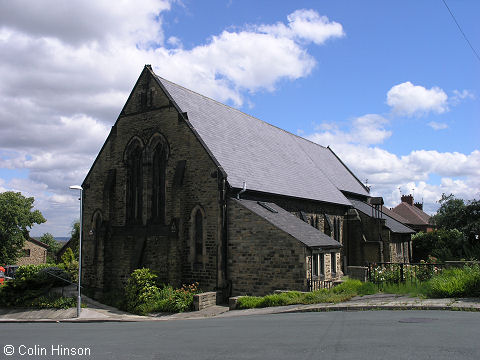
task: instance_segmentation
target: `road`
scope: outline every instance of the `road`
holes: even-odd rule
[[[356,359],[475,359],[480,357],[480,313],[443,311],[365,311],[361,312],[335,312],[263,315],[228,318],[128,323],[56,323],[0,324],[0,359],[55,359],[72,357],[73,349],[78,354],[73,357],[81,359],[243,359]],[[14,355],[7,356],[3,353],[14,350]],[[67,350],[71,351],[70,356],[66,355]]]

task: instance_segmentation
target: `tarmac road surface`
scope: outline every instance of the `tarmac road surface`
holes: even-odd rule
[[[418,311],[368,311],[273,314],[225,318],[213,318],[190,320],[138,322],[56,323],[0,323],[0,359],[60,359],[64,358],[91,359],[264,359],[357,359],[480,359],[480,312]]]

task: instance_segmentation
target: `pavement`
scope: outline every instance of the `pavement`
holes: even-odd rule
[[[198,311],[174,314],[164,313],[152,314],[148,316],[140,316],[131,314],[103,304],[84,296],[82,300],[88,306],[82,309],[80,317],[76,318],[76,309],[72,308],[64,310],[46,309],[39,310],[23,309],[0,309],[0,323],[43,322],[126,322],[187,320],[211,318],[220,318],[255,315],[308,312],[343,311],[390,310],[439,310],[462,311],[480,311],[480,298],[466,298],[456,299],[452,298],[440,299],[422,299],[403,295],[381,294],[358,296],[348,301],[334,304],[328,303],[305,305],[294,305],[242,310],[229,310],[228,306],[217,305]]]

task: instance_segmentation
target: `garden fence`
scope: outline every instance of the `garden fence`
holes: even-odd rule
[[[330,289],[332,286],[333,288],[333,281],[329,280],[309,279],[307,281],[308,291],[313,291],[321,289]]]
[[[448,264],[442,263],[399,263],[386,262],[382,263],[372,263],[368,264],[368,280],[380,286],[384,284],[415,283],[425,281],[429,279],[434,275],[442,271]]]

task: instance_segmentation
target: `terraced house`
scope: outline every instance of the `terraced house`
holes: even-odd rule
[[[386,249],[395,248],[394,241],[408,243],[409,237],[381,236],[391,231],[385,218],[374,216],[362,228],[362,220],[350,199],[368,205],[370,197],[368,190],[329,148],[320,146],[157,76],[150,67],[146,65],[84,182],[84,283],[98,292],[119,288],[134,269],[146,266],[156,271],[163,282],[177,285],[198,281],[203,290],[223,290],[225,296],[244,294],[262,295],[277,289],[305,290],[321,286],[324,282],[341,278],[348,265],[362,265],[369,256],[377,261],[395,260]],[[365,226],[373,226],[381,232],[368,231]],[[375,245],[368,243],[373,235]]]

